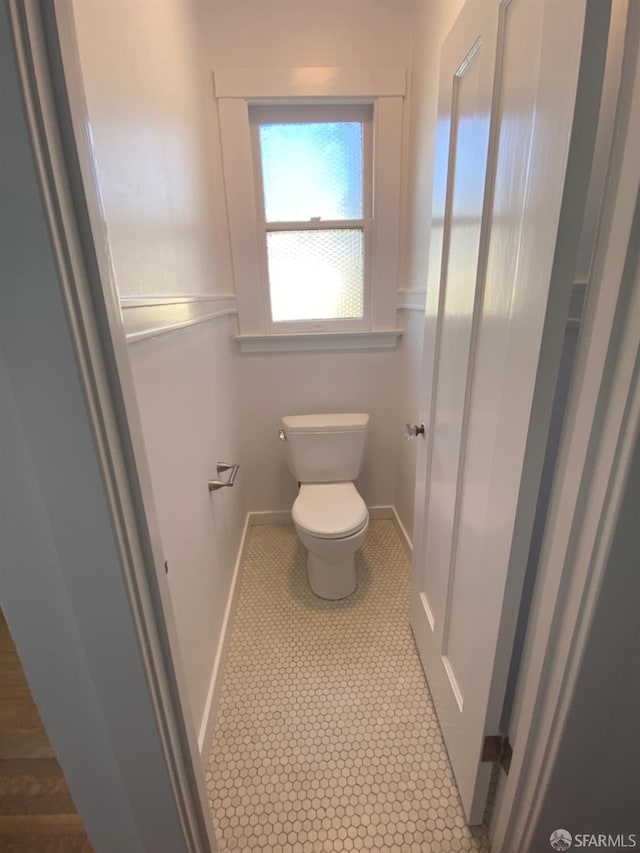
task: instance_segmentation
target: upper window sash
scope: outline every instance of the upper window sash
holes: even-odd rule
[[[371,104],[328,106],[250,106],[249,113],[251,127],[253,156],[256,173],[258,212],[261,223],[270,229],[284,223],[291,224],[298,222],[313,222],[315,227],[326,227],[326,223],[362,223],[371,218],[372,212],[372,120],[373,108]],[[305,219],[293,217],[267,217],[265,198],[265,177],[262,172],[263,154],[260,138],[260,129],[272,125],[286,125],[341,124],[343,123],[358,123],[362,129],[361,161],[360,166],[362,201],[361,216],[332,216],[322,217],[312,216]]]

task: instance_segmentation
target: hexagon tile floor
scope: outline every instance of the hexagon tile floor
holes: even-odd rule
[[[358,588],[352,596],[339,602],[324,601],[312,595],[306,580],[306,554],[291,525],[254,526],[250,531],[207,778],[220,851],[260,850],[275,853],[366,850],[414,853],[490,850],[485,828],[466,828],[450,765],[408,623],[410,567],[393,521],[372,520],[365,544],[357,556]]]

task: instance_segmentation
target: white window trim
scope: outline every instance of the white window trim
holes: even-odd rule
[[[388,347],[389,337],[382,334],[392,331],[396,340],[400,331],[396,329],[396,298],[398,278],[403,96],[405,92],[405,71],[398,68],[315,68],[296,67],[283,69],[222,68],[214,71],[214,81],[219,115],[232,257],[238,307],[240,333],[237,338],[242,350],[255,352],[257,339],[265,339],[265,351],[274,351],[279,339],[288,352],[293,349],[362,348],[362,334],[369,336],[369,348],[376,348],[381,340]],[[272,331],[268,306],[268,293],[263,282],[260,258],[261,251],[249,111],[252,105],[345,104],[371,104],[373,108],[373,184],[375,188],[369,328],[338,332],[334,321],[330,321],[332,328],[281,335]]]
[[[323,333],[314,333],[247,335],[240,334],[236,336],[242,352],[251,354],[285,352],[341,350],[339,351],[395,349],[398,340],[403,333],[403,329],[395,328],[394,329]]]

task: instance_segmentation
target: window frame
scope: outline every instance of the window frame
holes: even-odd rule
[[[373,227],[373,106],[364,104],[311,105],[307,104],[269,105],[249,105],[249,116],[256,196],[256,224],[258,233],[260,274],[262,282],[261,293],[263,303],[264,323],[267,334],[342,332],[370,329],[372,292],[371,280]],[[267,222],[265,211],[264,184],[259,134],[260,126],[264,124],[341,122],[356,121],[362,124],[363,142],[362,146],[363,214],[360,220],[297,220],[285,222]],[[274,321],[272,315],[267,246],[268,232],[294,231],[350,230],[350,228],[363,231],[363,316],[359,318],[319,318],[306,320]]]
[[[237,340],[243,352],[271,352],[305,350],[394,349],[403,330],[397,328],[396,309],[400,244],[400,205],[403,97],[405,93],[405,68],[380,68],[298,67],[288,68],[223,68],[214,70],[214,88],[219,121],[233,273],[238,306],[239,333]],[[369,316],[362,320],[301,321],[301,328],[271,321],[269,293],[265,274],[266,246],[263,255],[258,227],[259,208],[256,187],[262,188],[257,179],[250,113],[262,106],[273,107],[313,106],[321,109],[339,106],[358,108],[363,106],[371,111],[371,177],[373,213],[367,242],[370,248],[369,267],[366,274],[369,290],[364,296]]]

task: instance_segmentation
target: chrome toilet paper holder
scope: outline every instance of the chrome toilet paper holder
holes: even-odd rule
[[[210,492],[226,487],[231,487],[234,485],[240,465],[223,462],[217,462],[217,473],[220,474],[230,471],[231,472],[227,480],[213,479],[208,481],[208,488]]]

